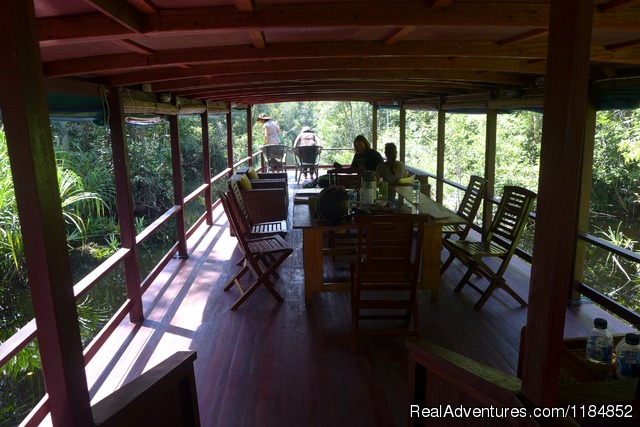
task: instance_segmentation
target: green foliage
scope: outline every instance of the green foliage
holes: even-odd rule
[[[639,162],[640,150],[639,138],[640,128],[637,124],[640,119],[640,110],[613,110],[598,112],[594,152],[592,195],[592,209],[596,214],[621,215],[635,217],[637,208],[640,203],[637,184],[640,179],[640,166]]]

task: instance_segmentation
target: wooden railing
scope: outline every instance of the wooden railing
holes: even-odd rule
[[[117,251],[89,273],[74,286],[74,293],[76,301],[88,292],[107,275],[122,264],[130,249],[123,248]],[[32,319],[6,341],[0,345],[0,368],[6,364],[36,338],[37,330],[35,319]],[[91,360],[117,327],[126,317],[130,313],[132,302],[128,298],[117,310],[107,323],[84,349],[84,361],[86,366]],[[204,183],[183,199],[185,207],[198,197],[211,189],[214,185],[227,179],[233,169],[243,165],[248,164],[249,160],[259,158],[260,153],[256,153],[251,157],[245,157],[234,164],[233,168],[226,168],[213,177],[208,183]],[[136,236],[136,246],[140,246],[175,216],[183,207],[179,205],[174,205],[156,219]],[[176,242],[140,283],[141,292],[144,293],[155,279],[178,251],[178,243]],[[46,395],[23,422],[22,426],[38,425],[48,413],[48,399]],[[187,237],[191,236],[194,232],[206,219],[206,210],[186,232]],[[219,203],[217,199],[210,208],[214,209]]]

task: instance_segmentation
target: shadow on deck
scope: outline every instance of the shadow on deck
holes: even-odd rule
[[[172,261],[144,295],[145,321],[138,326],[123,322],[86,369],[93,403],[97,401],[179,350],[196,350],[195,372],[202,426],[290,425],[373,426],[404,426],[407,419],[407,357],[403,338],[362,337],[358,355],[352,354],[350,344],[350,314],[348,293],[327,293],[316,296],[311,306],[305,306],[302,263],[302,232],[291,229],[286,238],[296,250],[280,269],[281,278],[276,287],[286,301],[278,304],[265,289],[259,289],[235,313],[228,310],[238,296],[234,290],[223,292],[223,287],[238,269],[235,262],[240,258],[235,239],[229,235],[226,218],[220,207],[215,210],[213,227],[204,226],[189,240],[190,258]],[[451,291],[463,273],[457,260],[442,277],[440,301],[431,304],[427,291],[420,291],[421,319],[425,339],[510,374],[516,372],[520,330],[526,321],[526,310],[499,289],[480,312],[472,308],[479,295],[467,288],[457,295]],[[591,328],[593,317],[603,314],[592,304],[567,309],[566,337],[585,336]],[[518,293],[527,297],[529,269],[527,264],[514,259],[506,277]],[[610,326],[614,332],[626,331],[628,327],[612,318]]]

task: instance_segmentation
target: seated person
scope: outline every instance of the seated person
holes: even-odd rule
[[[347,172],[350,171],[358,172],[366,170],[375,171],[377,166],[384,161],[379,152],[371,148],[369,141],[363,135],[359,135],[354,138],[353,144],[355,152],[350,168],[344,169],[342,165],[336,162],[334,163],[334,167]]]
[[[379,164],[376,168],[376,176],[380,178],[385,182],[392,184],[396,184],[399,180],[407,175],[404,163],[397,160],[397,148],[395,144],[391,143],[387,143],[385,146],[385,151],[386,161]],[[390,200],[395,198],[396,194],[393,189],[389,189],[388,198]]]
[[[314,146],[318,145],[318,137],[314,134],[309,126],[304,126],[294,142],[294,150],[296,150],[300,147],[310,146]],[[317,177],[317,174],[314,167],[304,167],[302,172],[306,180],[309,172],[313,176],[314,172]]]

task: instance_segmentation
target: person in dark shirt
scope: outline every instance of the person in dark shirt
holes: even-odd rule
[[[355,153],[349,169],[355,171],[359,171],[366,170],[375,171],[377,166],[384,161],[380,153],[370,147],[371,145],[364,135],[357,135],[353,142]],[[334,168],[344,170],[343,166],[336,162],[334,164]]]

